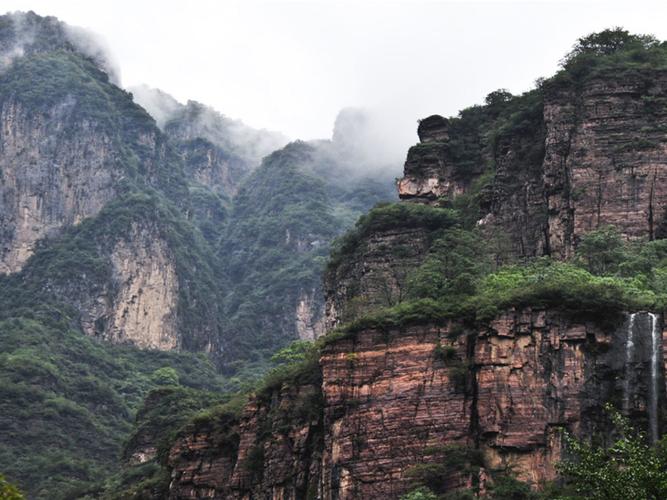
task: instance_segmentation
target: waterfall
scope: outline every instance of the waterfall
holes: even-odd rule
[[[650,391],[649,414],[649,421],[651,442],[656,443],[659,437],[658,432],[658,404],[659,392],[658,388],[659,368],[659,361],[661,337],[658,327],[658,318],[656,314],[648,313],[650,319],[651,333],[651,382]]]
[[[635,320],[637,313],[631,313],[629,319],[626,338],[625,361],[625,376],[623,396],[623,410],[625,415],[629,415],[630,405],[631,378],[632,370],[630,364],[632,363],[634,351],[634,331]]]

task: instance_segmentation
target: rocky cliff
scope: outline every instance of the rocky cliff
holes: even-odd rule
[[[563,429],[582,436],[606,430],[600,411],[604,402],[621,403],[630,397],[630,413],[641,420],[665,418],[665,391],[659,389],[659,414],[650,416],[652,351],[649,315],[640,315],[631,331],[629,318],[619,318],[618,327],[610,330],[584,318],[576,318],[560,311],[528,309],[508,310],[482,327],[474,328],[454,322],[378,330],[369,328],[325,346],[315,372],[321,373],[321,386],[301,385],[285,386],[270,397],[257,397],[245,408],[238,424],[216,423],[185,433],[171,449],[172,498],[245,498],[250,491],[274,498],[301,498],[309,480],[313,499],[397,498],[411,487],[414,469],[426,465],[442,466],[447,490],[460,487],[509,467],[521,479],[537,486],[556,477],[555,464],[563,455]],[[323,400],[318,417],[298,425],[284,413],[265,424],[259,421],[276,412],[298,411],[300,397],[312,397],[321,390]],[[463,449],[480,450],[484,469],[472,472],[451,461]],[[632,356],[633,378],[629,396],[626,374],[626,345],[630,331],[642,342]],[[222,447],[217,440],[222,428],[235,434],[234,446]],[[247,475],[250,467],[257,480]]]
[[[607,72],[578,81],[568,81],[563,77],[545,81],[539,90],[499,104],[491,102],[484,108],[467,110],[453,123],[439,116],[428,117],[420,125],[420,143],[409,151],[404,178],[398,183],[401,199],[439,204],[480,187],[475,181],[485,182],[486,186],[478,221],[491,232],[507,233],[512,254],[520,256],[551,255],[564,258],[571,256],[581,236],[601,226],[613,225],[630,239],[655,239],[665,215],[667,182],[664,175],[665,136],[661,124],[665,110],[662,99],[665,94],[663,70],[646,68],[635,72]],[[493,106],[507,106],[512,102],[520,105],[519,112],[505,118],[497,118]],[[467,154],[461,156],[459,148],[473,139],[477,144],[466,147]],[[489,167],[493,165],[493,179],[481,179]],[[493,141],[483,137],[484,133],[493,134]],[[477,159],[469,153],[477,148]]]
[[[171,498],[305,498],[337,499],[398,498],[418,484],[441,494],[467,489],[482,495],[493,491],[495,481],[508,472],[537,489],[558,478],[556,464],[570,455],[564,432],[583,439],[609,439],[613,432],[602,408],[608,403],[618,408],[655,441],[665,426],[665,335],[661,313],[665,303],[655,297],[665,289],[651,252],[663,255],[660,227],[665,207],[663,169],[665,138],[658,118],[664,113],[663,71],[651,62],[636,71],[621,70],[616,61],[575,70],[571,59],[560,74],[520,97],[500,90],[489,95],[484,106],[472,107],[449,119],[434,115],[421,121],[418,131],[420,143],[410,149],[398,188],[401,204],[374,208],[334,247],[325,280],[327,335],[314,346],[317,356],[286,375],[276,371],[270,390],[256,391],[241,413],[216,422],[214,417],[183,431],[170,451]],[[280,408],[294,408],[302,391],[321,395],[309,421],[272,418]],[[221,447],[214,439],[232,433],[234,445]],[[640,253],[652,263],[632,261]],[[595,276],[603,262],[611,266]]]

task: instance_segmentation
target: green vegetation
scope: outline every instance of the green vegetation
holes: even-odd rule
[[[409,293],[406,300],[392,307],[375,310],[341,327],[338,334],[351,334],[367,328],[385,329],[429,322],[442,322],[454,318],[470,322],[485,322],[510,307],[551,307],[573,315],[583,315],[611,323],[622,311],[661,310],[667,302],[667,240],[631,243],[624,242],[615,230],[606,227],[583,236],[576,256],[569,262],[556,261],[546,257],[534,259],[521,265],[515,264],[497,267],[491,262],[488,245],[482,245],[475,230],[449,229],[442,232],[441,237],[435,240],[426,259],[407,279]]]
[[[537,500],[541,498],[546,498],[531,491],[529,485],[514,478],[509,470],[492,470],[485,464],[483,455],[480,450],[463,446],[445,446],[425,449],[426,455],[439,457],[438,459],[416,465],[407,470],[406,475],[411,479],[413,486],[409,493],[402,496],[400,500],[458,500],[482,498],[488,498],[492,500]],[[480,482],[480,474],[483,469],[488,478],[485,486],[486,492],[482,493]],[[461,488],[461,484],[469,480],[472,484],[472,488]]]
[[[612,28],[588,35],[579,39],[570,53],[565,56],[561,63],[563,70],[547,82],[550,85],[559,85],[575,82],[582,82],[599,76],[625,76],[632,74],[638,75],[641,70],[646,68],[657,69],[665,69],[667,61],[667,44],[658,41],[655,37],[648,35],[634,35],[621,28]]]
[[[3,475],[0,474],[0,500],[23,500],[24,497],[18,488],[6,480]]]
[[[559,468],[568,488],[572,492],[567,498],[585,498],[595,500],[623,500],[631,498],[654,500],[667,498],[667,436],[653,446],[648,445],[646,435],[633,429],[628,420],[609,405],[607,409],[618,436],[610,445],[598,445],[568,437],[567,446],[573,457],[560,464]]]
[[[138,350],[130,347],[102,344],[69,328],[67,320],[49,325],[31,319],[9,318],[0,321],[0,342],[3,347],[0,359],[0,439],[4,445],[0,451],[0,469],[23,486],[31,498],[72,498],[117,468],[121,452],[121,442],[131,429],[134,416],[148,393],[164,381],[165,367],[174,371],[183,386],[199,389],[222,391],[224,387],[213,366],[201,355]]]
[[[220,241],[219,254],[225,269],[225,283],[229,292],[223,300],[229,341],[225,355],[225,369],[230,372],[243,368],[244,372],[265,370],[274,351],[294,338],[294,306],[305,293],[312,298],[314,310],[322,306],[321,278],[331,240],[343,232],[350,220],[357,217],[383,196],[389,199],[391,186],[389,181],[385,191],[378,189],[379,181],[341,184],[327,178],[341,169],[333,163],[325,175],[320,172],[323,166],[322,152],[314,146],[296,141],[268,156],[260,167],[244,182],[235,198],[228,225]]]
[[[159,498],[166,497],[170,478],[166,467],[169,451],[181,428],[190,422],[195,415],[201,415],[205,409],[228,405],[230,397],[206,391],[180,386],[174,383],[172,376],[177,374],[171,367],[165,367],[154,371],[152,379],[160,378],[163,386],[151,391],[138,411],[133,429],[123,448],[122,457],[124,464],[120,470],[101,483],[90,488],[86,493],[90,497],[110,499],[143,498],[150,495]],[[157,448],[156,457],[137,465],[132,465],[133,454],[140,453],[147,444]],[[166,381],[162,376],[169,371],[174,371]]]

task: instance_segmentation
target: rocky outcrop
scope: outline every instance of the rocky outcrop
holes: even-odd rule
[[[507,252],[522,257],[549,254],[556,257],[571,256],[579,240],[585,233],[605,225],[613,225],[629,239],[652,239],[664,231],[667,206],[667,142],[660,124],[665,118],[664,96],[667,92],[667,76],[660,70],[644,70],[631,73],[611,74],[578,82],[548,81],[540,90],[542,98],[535,110],[540,114],[526,125],[496,132],[495,142],[483,148],[472,166],[451,153],[456,144],[469,139],[470,131],[453,129],[444,118],[433,116],[421,122],[420,144],[410,149],[405,167],[405,175],[398,183],[400,198],[428,203],[440,203],[471,192],[487,164],[495,165],[495,174],[489,185],[490,196],[482,202],[479,224],[492,233],[507,235]]]
[[[327,330],[330,330],[341,324],[357,318],[377,308],[395,305],[404,298],[406,281],[409,271],[417,267],[425,258],[430,242],[430,231],[423,227],[401,228],[394,227],[373,232],[362,240],[352,255],[347,255],[340,266],[331,266],[325,276],[324,282],[326,289],[325,318]]]
[[[424,140],[419,144],[410,148],[405,166],[404,175],[398,182],[398,192],[401,199],[425,202],[435,202],[442,198],[451,198],[465,193],[468,189],[475,174],[482,174],[483,168],[471,173],[458,171],[455,164],[451,159],[448,141],[434,141],[428,136],[429,140]],[[440,138],[446,139],[446,134]]]
[[[211,498],[243,499],[261,497],[289,500],[316,498],[319,478],[319,452],[322,438],[321,421],[321,398],[319,385],[306,382],[287,388],[279,388],[255,398],[246,405],[240,418],[224,413],[203,422],[195,422],[194,427],[183,434],[172,448],[169,459],[172,475],[169,498],[177,499]]]
[[[296,319],[296,331],[299,339],[304,340],[314,340],[324,334],[323,307],[320,301],[317,300],[316,293],[316,289],[309,292],[303,291],[298,299],[295,315]]]
[[[290,489],[275,488],[288,477],[303,478],[306,470],[318,475],[318,499],[397,498],[411,487],[410,471],[421,464],[448,464],[458,449],[476,449],[482,453],[487,470],[510,468],[522,479],[535,486],[555,477],[555,464],[564,455],[563,429],[581,436],[604,430],[603,403],[611,401],[620,405],[626,390],[626,350],[630,319],[619,316],[616,328],[603,327],[594,317],[573,317],[561,311],[528,308],[507,311],[487,324],[474,327],[455,322],[379,330],[368,329],[330,343],[323,351],[319,364],[322,376],[321,387],[288,385],[271,398],[255,399],[246,407],[238,427],[223,426],[224,432],[238,428],[239,444],[233,453],[221,453],[209,442],[214,431],[186,433],[171,451],[173,498],[241,498],[243,488],[274,498],[301,498]],[[638,422],[649,421],[651,340],[648,313],[635,318],[633,332],[637,344],[634,353],[630,413]],[[275,415],[276,408],[288,408],[305,391],[320,391],[323,399],[321,410],[323,439],[309,448],[301,444],[314,429],[286,419],[283,434],[276,434],[276,417],[267,421],[265,415]],[[251,454],[261,464],[262,478],[251,479],[239,464],[248,464]],[[256,452],[260,429],[272,429],[262,443],[263,454]],[[659,422],[667,415],[664,394],[659,394]],[[450,488],[466,484],[452,469]],[[664,380],[662,368],[658,380]]]
[[[180,343],[177,326],[178,279],[172,256],[166,243],[155,231],[133,225],[129,235],[118,242],[113,250],[111,257],[116,294],[112,301],[114,310],[109,310],[102,337],[113,342],[129,342],[139,347],[169,350],[178,348]]]
[[[115,196],[118,182],[124,175],[116,163],[116,152],[110,138],[103,133],[93,132],[91,123],[78,123],[75,130],[65,134],[74,101],[58,103],[48,113],[36,115],[18,102],[10,100],[0,105],[0,206],[0,273],[11,273],[19,270],[33,252],[35,243],[42,238],[56,234],[62,227],[74,224],[99,212],[103,206]]]

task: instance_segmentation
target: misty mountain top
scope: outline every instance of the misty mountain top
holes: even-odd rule
[[[43,17],[31,11],[9,13],[0,17],[0,72],[4,70],[16,59],[23,56],[43,52],[50,52],[59,50],[71,52],[77,52],[89,58],[101,69],[106,72],[113,83],[120,85],[120,71],[114,58],[103,39],[98,35],[80,27],[71,26],[51,16]]]

